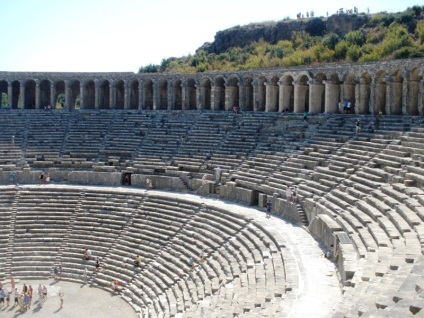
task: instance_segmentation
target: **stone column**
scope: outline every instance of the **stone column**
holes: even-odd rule
[[[408,79],[404,79],[402,86],[402,114],[405,115],[411,115],[410,108],[411,104],[410,91],[411,91],[410,86],[410,82]]]
[[[172,110],[174,109],[175,101],[175,90],[173,82],[170,79],[168,82],[167,88],[168,86],[167,95],[167,99],[168,103],[167,108],[168,110]]]
[[[338,105],[340,93],[339,90],[339,84],[334,84],[328,81],[324,81],[325,89],[325,112],[333,114],[338,112]]]
[[[374,79],[373,79],[370,85],[370,97],[369,106],[369,110],[371,114],[375,114],[376,112],[376,84]]]
[[[143,80],[140,79],[138,82],[139,82],[139,88],[138,86],[139,91],[139,95],[138,108],[140,110],[145,109],[145,100],[144,95],[145,97],[144,90],[144,84]]]
[[[258,93],[259,95],[258,88],[258,81],[254,80],[252,83],[253,89],[253,104],[254,102],[253,109],[254,111],[258,111],[259,107],[259,100]]]
[[[184,111],[189,107],[187,107],[189,102],[189,98],[187,88],[188,88],[186,83],[184,81],[181,85],[182,91],[182,111]]]
[[[385,78],[386,84],[386,109],[385,111],[386,115],[392,115],[393,113],[394,104],[393,93],[393,88],[394,86],[393,81],[391,77],[387,77]]]
[[[84,84],[85,82],[84,81],[80,81],[80,109],[84,109],[84,97],[85,93]]]
[[[343,104],[345,97],[345,89],[344,82],[342,82],[338,85],[340,85],[340,94],[338,103],[339,102],[340,102],[342,106],[341,111],[339,108],[338,112],[341,113],[339,112],[343,113]]]
[[[13,106],[13,97],[12,82],[8,82],[8,87],[7,91],[8,97],[8,107],[9,105],[11,109]]]
[[[54,82],[51,82],[50,85],[50,105],[52,109],[55,109],[56,107],[56,87]]]
[[[225,96],[225,110],[228,110],[232,108],[232,105],[230,105],[231,99],[230,101],[231,86],[226,83],[224,85],[225,92],[224,90]]]
[[[70,82],[69,80],[64,80],[65,88],[65,98],[64,109],[69,110],[70,108],[71,91]]]
[[[112,80],[110,80],[109,85],[109,108],[112,109],[116,109],[115,100],[115,90],[114,81]]]
[[[100,90],[100,81],[97,79],[94,80],[95,90],[94,94],[95,96],[95,100],[94,104],[95,109],[99,109]]]
[[[216,110],[216,87],[215,85],[211,85],[211,110],[214,111]]]
[[[418,102],[418,111],[421,116],[424,114],[424,79],[421,79],[419,83],[419,87]]]
[[[240,109],[246,109],[246,103],[245,86],[242,84],[244,83],[238,83],[239,97],[239,105]]]
[[[271,107],[271,87],[270,83],[266,82],[264,83],[265,89],[265,112],[269,112]]]
[[[360,80],[359,80],[355,82],[355,105],[351,107],[351,113],[360,113],[360,109],[362,108],[361,103],[361,85]]]
[[[130,94],[129,86],[129,82],[128,80],[124,80],[124,109],[126,110],[130,108],[130,99],[129,92]]]
[[[194,86],[196,90],[195,92],[196,96],[196,110],[198,110],[202,109],[201,100],[202,102],[201,95],[201,86],[197,84],[194,85],[196,86]]]
[[[157,80],[153,80],[152,82],[153,90],[153,110],[156,110],[160,108],[160,98],[159,83]]]
[[[35,82],[36,86],[35,87],[35,109],[40,109],[40,83],[37,79]]]
[[[279,81],[277,82],[278,84],[279,95],[278,106],[278,112],[282,112],[283,111],[284,97],[284,87],[283,82]]]
[[[309,113],[318,113],[320,112],[318,104],[316,98],[316,87],[315,80],[313,79],[310,80],[306,82],[309,86]]]

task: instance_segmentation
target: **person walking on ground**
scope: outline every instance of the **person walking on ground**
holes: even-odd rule
[[[41,301],[43,297],[42,291],[43,291],[42,285],[40,284],[39,283],[38,289],[39,301]]]
[[[47,299],[47,287],[44,285],[42,289],[43,299],[45,302]]]
[[[87,268],[84,268],[83,279],[85,285],[88,281],[88,273]]]
[[[62,291],[59,292],[60,304],[60,309],[64,308],[63,307],[64,299],[64,292]]]
[[[17,306],[19,301],[19,292],[17,288],[18,287],[15,287],[14,294],[14,306]]]
[[[6,291],[6,307],[9,307],[10,303],[10,299],[11,295],[12,292],[10,291]]]

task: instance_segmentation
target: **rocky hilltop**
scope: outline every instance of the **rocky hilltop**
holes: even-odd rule
[[[327,18],[316,18],[293,20],[287,20],[276,22],[255,23],[243,26],[236,26],[216,33],[214,43],[207,42],[198,49],[198,51],[203,50],[209,53],[215,53],[217,54],[225,52],[229,47],[243,47],[262,38],[267,42],[274,44],[281,40],[290,40],[293,31],[305,31],[314,36],[319,36],[328,32],[332,32],[342,36],[351,31],[359,28],[365,24],[368,20],[370,16],[362,15],[350,15],[342,14],[340,15],[334,15]]]

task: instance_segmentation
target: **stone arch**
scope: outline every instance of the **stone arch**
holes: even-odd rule
[[[12,82],[12,105],[11,105],[13,109],[19,108],[19,103],[21,99],[22,102],[23,97],[20,90],[20,82],[16,80]]]
[[[8,85],[7,81],[3,81],[0,81],[0,106],[3,107],[8,106],[9,102],[8,89]]]
[[[93,80],[89,80],[83,83],[83,92],[84,90],[83,97],[83,105],[84,109],[95,109],[95,84]]]
[[[232,110],[234,106],[240,106],[240,100],[239,87],[238,85],[240,82],[239,78],[234,76],[235,77],[231,77],[226,81],[225,86],[226,105],[225,109],[228,110]]]
[[[305,73],[297,78],[296,83],[294,89],[295,90],[294,95],[294,112],[297,113],[309,112],[309,86],[308,84],[310,81],[309,77]]]
[[[253,91],[254,93],[253,84],[253,78],[251,77],[246,77],[244,80],[243,86],[244,92],[244,101],[241,101],[242,104],[240,105],[242,110],[245,111],[252,111],[254,110],[254,106],[253,97],[254,96]]]
[[[257,97],[255,101],[255,111],[265,111],[266,101],[266,91],[265,86],[267,82],[267,81],[266,77],[262,76],[260,76],[257,80]]]
[[[277,76],[273,76],[269,81],[266,87],[266,111],[271,112],[278,112],[279,108],[279,86],[278,81],[279,83],[279,79]]]
[[[380,112],[385,115],[386,101],[386,94],[387,90],[386,85],[386,81],[387,72],[384,70],[379,70],[375,75],[375,103],[374,112],[377,114],[381,113]]]
[[[157,109],[162,110],[167,110],[168,106],[168,82],[166,78],[162,78],[158,80],[159,98],[159,104]]]
[[[225,110],[225,81],[223,77],[219,76],[220,77],[215,78],[214,86],[215,86],[214,98],[214,102],[213,109],[216,110]]]
[[[211,110],[211,79],[206,77],[207,78],[202,78],[200,81],[200,108],[203,109],[207,110]]]
[[[115,109],[124,109],[125,107],[125,84],[123,80],[117,80],[114,84],[115,92],[114,105],[111,106]]]
[[[418,67],[412,69],[410,75],[410,80],[411,78],[410,85],[410,89],[409,96],[410,94],[409,103],[410,101],[409,114],[412,115],[418,115],[419,113],[419,106],[420,84],[421,79],[422,81],[422,77],[420,74],[420,70]]]
[[[196,84],[194,79],[193,78],[189,78],[186,82],[186,94],[187,94],[185,103],[186,103],[185,111],[186,110],[195,110],[197,109],[196,100]]]
[[[393,115],[398,115],[402,114],[403,86],[403,80],[402,71],[403,70],[399,69],[392,73],[392,81],[391,85],[392,85],[390,94],[391,94],[392,103],[389,102],[390,108],[391,109],[390,114]]]
[[[321,72],[315,75],[314,79],[308,80],[309,86],[309,110],[304,110],[314,113],[322,113],[325,111],[332,112],[331,109],[326,109],[326,85],[328,85],[327,80],[327,75]],[[307,103],[305,107],[308,107]]]
[[[102,80],[99,84],[99,94],[98,92],[99,100],[99,108],[102,109],[110,109],[110,84],[108,80]]]
[[[65,83],[63,80],[57,81],[59,82],[54,83],[55,91],[54,102],[55,100],[55,105],[52,105],[53,108],[59,109],[63,109],[65,105]]]
[[[370,105],[371,87],[371,83],[372,79],[370,74],[367,72],[362,73],[358,84],[356,84],[355,94],[355,98],[356,102],[352,107],[351,113],[364,114],[370,114]]]
[[[138,109],[139,105],[139,83],[137,79],[134,79],[130,81],[129,90],[130,88],[129,96],[130,100],[129,105],[130,109]]]
[[[50,81],[46,79],[45,79],[41,81],[39,86],[40,92],[40,107],[43,108],[48,106],[48,105],[52,106],[50,105],[51,97],[51,88]]]
[[[293,83],[294,81],[294,77],[292,73],[288,73],[284,74],[280,81],[282,86],[281,91],[282,89],[282,93],[280,97],[281,100],[280,105],[280,110],[278,111],[284,112],[288,112],[286,111],[293,112],[294,110],[294,87]]]
[[[29,80],[25,81],[25,94],[24,98],[23,103],[25,109],[35,109],[36,103],[36,84],[34,80]]]
[[[182,110],[182,80],[180,79],[176,79],[175,81],[174,79],[173,86],[174,90],[172,108],[174,110]]]

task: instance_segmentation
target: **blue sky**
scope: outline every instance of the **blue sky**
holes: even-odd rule
[[[384,11],[397,12],[417,4],[422,0],[387,1],[375,0],[318,1],[306,0],[298,1],[268,0],[264,1],[240,0],[215,0],[211,1],[179,0],[15,0],[0,0],[1,43],[0,48],[0,71],[71,71],[87,72],[128,71],[137,72],[139,67],[150,63],[159,64],[162,59],[173,56],[178,57],[192,53],[204,43],[213,41],[216,32],[236,25],[244,25],[252,22],[277,21],[287,17],[294,18],[298,12],[314,11],[316,17],[334,13],[340,8],[349,8],[358,7],[360,12],[366,12],[368,7],[371,13]]]

